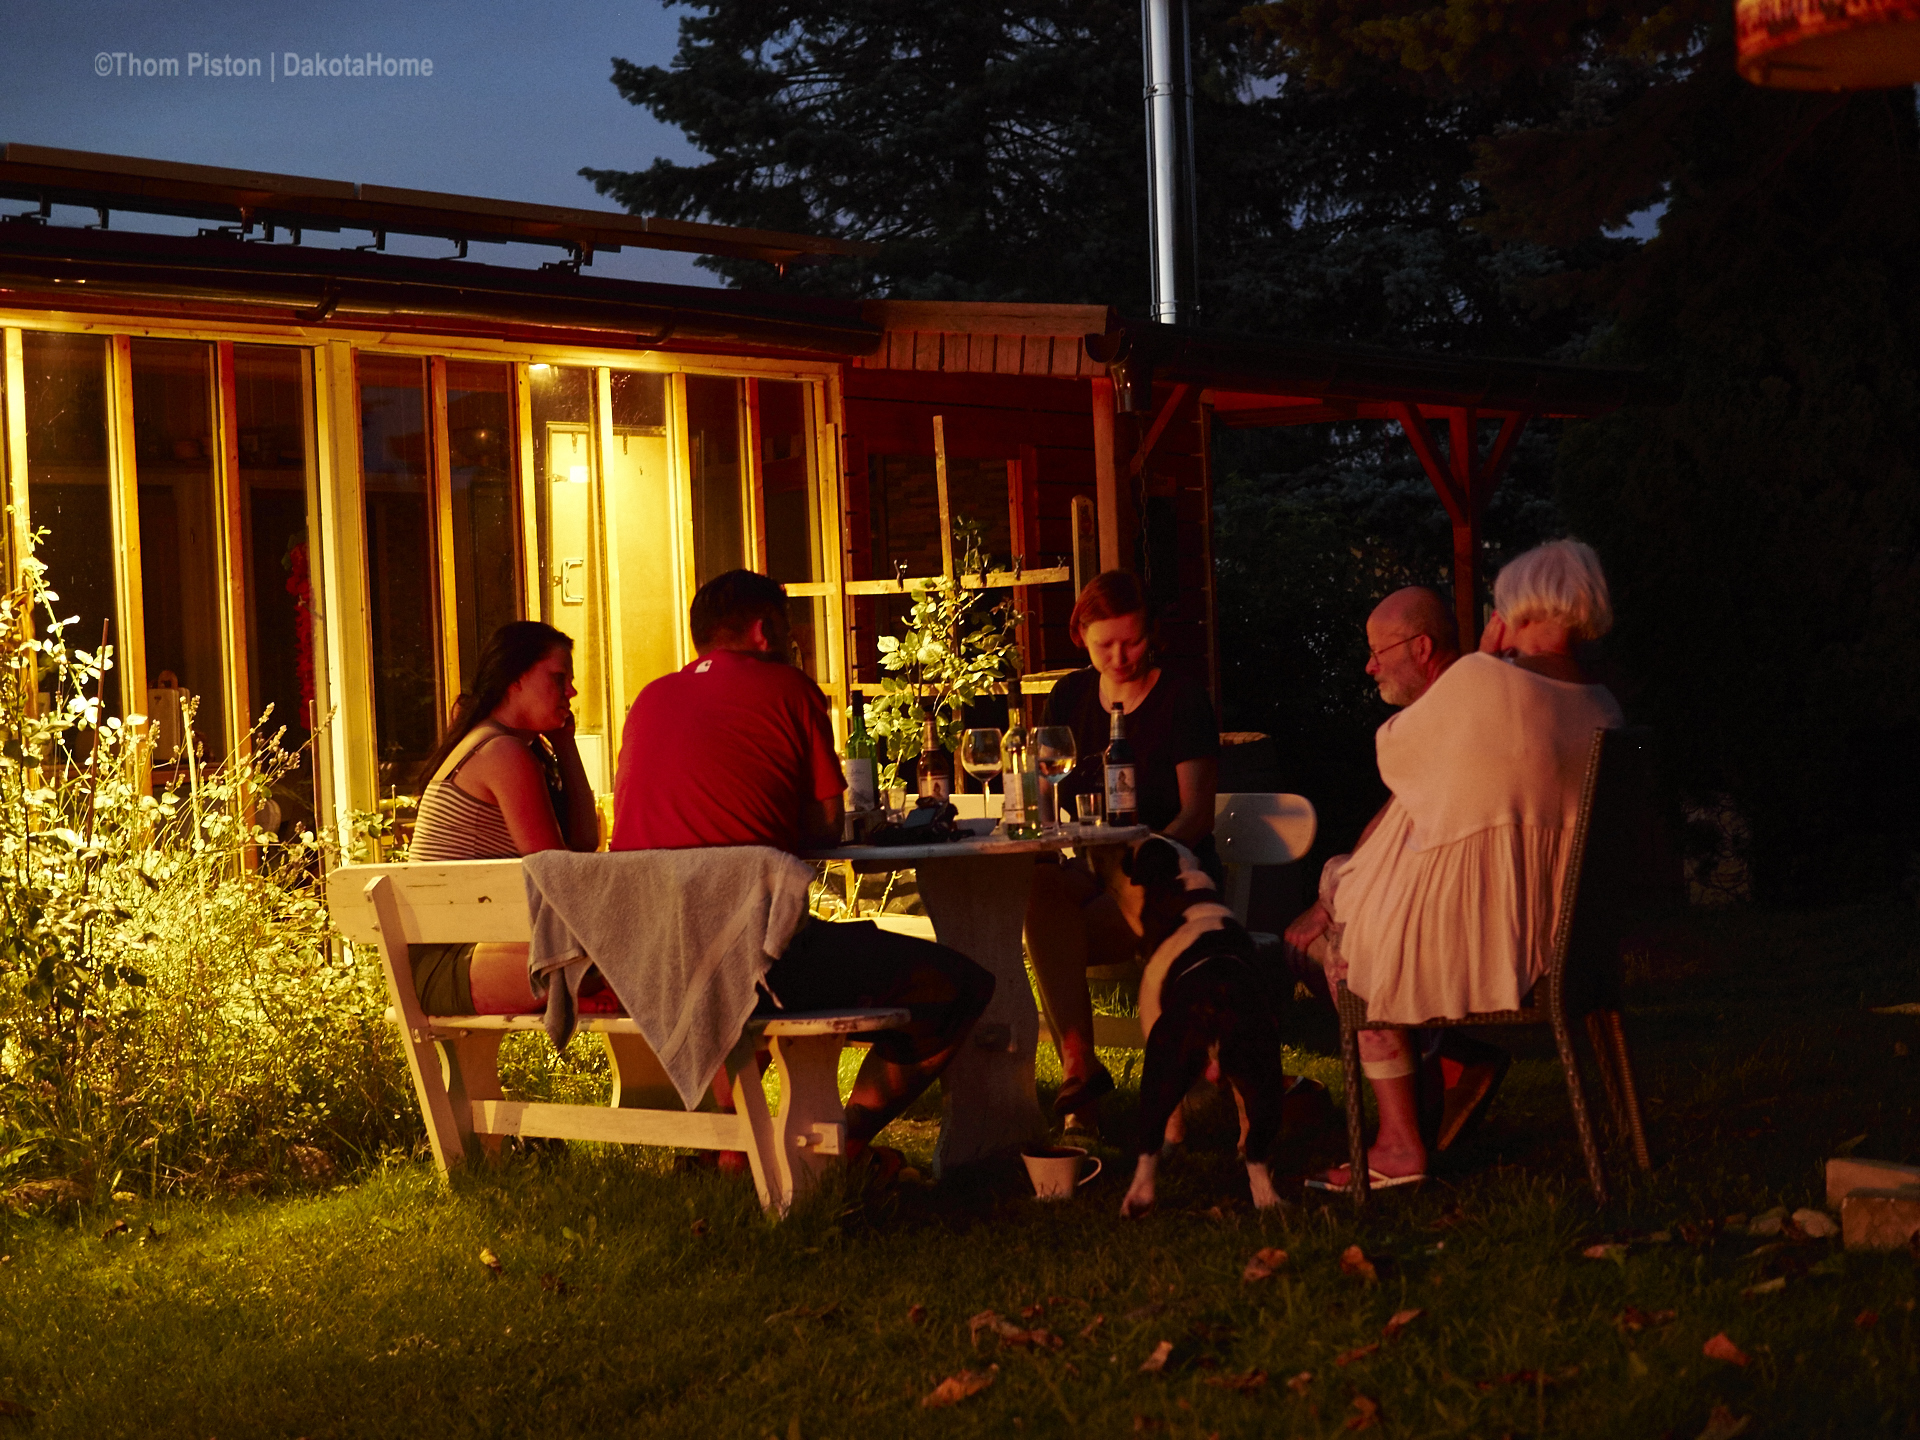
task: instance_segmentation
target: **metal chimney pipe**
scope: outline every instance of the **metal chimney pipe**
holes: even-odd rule
[[[1197,221],[1194,185],[1192,83],[1188,0],[1141,0],[1148,158],[1152,320],[1169,324],[1195,323],[1198,318],[1196,245]]]

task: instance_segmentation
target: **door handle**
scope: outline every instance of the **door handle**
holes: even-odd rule
[[[561,561],[558,579],[561,605],[583,605],[587,602],[584,594],[575,594],[571,588],[571,582],[575,571],[584,569],[586,562],[584,558],[569,558]]]

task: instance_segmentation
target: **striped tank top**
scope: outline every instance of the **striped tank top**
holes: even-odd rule
[[[454,782],[465,763],[494,740],[507,734],[498,730],[471,747],[446,775],[429,780],[420,799],[409,855],[411,862],[428,862],[520,858],[500,807],[463,791]]]

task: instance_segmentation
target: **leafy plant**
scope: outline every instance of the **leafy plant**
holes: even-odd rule
[[[964,708],[1006,681],[1017,682],[1022,667],[1011,600],[993,600],[986,589],[967,589],[958,582],[961,575],[986,575],[991,567],[980,547],[980,528],[961,518],[953,525],[965,557],[955,576],[916,580],[909,588],[914,601],[899,636],[880,636],[877,642],[883,669],[882,692],[868,700],[864,714],[869,734],[885,743],[886,759],[878,765],[882,788],[898,786],[900,761],[919,752],[924,718],[931,715],[941,745],[956,750],[964,725]]]

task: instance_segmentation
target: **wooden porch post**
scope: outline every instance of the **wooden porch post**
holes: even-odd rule
[[[1091,402],[1100,570],[1133,569],[1133,547],[1130,539],[1136,532],[1130,485],[1123,483],[1117,460],[1115,401],[1112,380],[1102,377],[1091,380]]]

